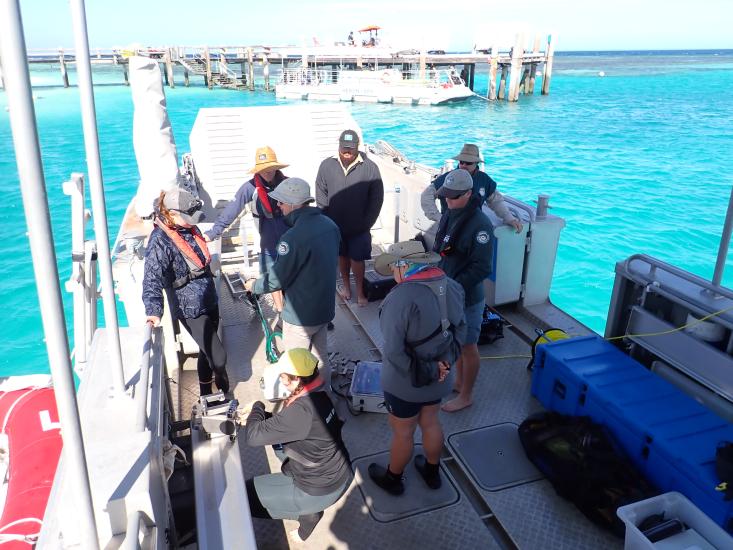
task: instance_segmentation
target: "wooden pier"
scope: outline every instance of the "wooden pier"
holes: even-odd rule
[[[554,46],[552,37],[548,36],[544,45],[538,35],[530,46],[522,35],[517,35],[515,44],[509,49],[494,46],[489,50],[482,50],[469,53],[445,53],[440,51],[396,50],[382,47],[338,46],[316,46],[308,48],[289,46],[211,46],[197,47],[183,46],[129,50],[120,49],[92,50],[92,65],[114,65],[120,67],[122,75],[121,83],[129,84],[127,57],[134,55],[144,55],[160,61],[165,85],[175,87],[174,73],[183,70],[183,85],[190,86],[191,76],[201,77],[208,88],[218,87],[253,91],[260,86],[255,80],[259,76],[262,89],[269,91],[275,89],[271,78],[272,70],[299,67],[317,69],[361,68],[370,69],[398,68],[404,71],[417,68],[421,73],[432,68],[452,67],[461,74],[469,88],[473,91],[477,67],[487,67],[489,81],[486,97],[490,100],[517,101],[521,94],[533,95],[538,69],[542,71],[541,94],[546,95],[550,92]],[[60,70],[60,84],[69,87],[68,67],[75,64],[74,51],[58,50],[29,50],[28,63],[58,65]],[[2,64],[0,59],[0,89],[2,86]]]

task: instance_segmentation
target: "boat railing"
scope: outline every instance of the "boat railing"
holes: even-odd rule
[[[147,410],[148,404],[148,399],[150,371],[150,359],[153,346],[153,323],[147,322],[143,334],[143,349],[138,386],[140,393],[138,397],[136,423],[137,430],[142,432],[147,428],[148,420],[148,414]]]

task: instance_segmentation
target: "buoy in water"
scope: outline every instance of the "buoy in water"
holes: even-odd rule
[[[605,72],[603,71],[599,71],[598,76],[601,77],[605,77]]]

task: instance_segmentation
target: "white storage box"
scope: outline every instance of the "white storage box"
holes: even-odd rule
[[[359,411],[387,413],[384,401],[384,396],[381,387],[380,375],[382,364],[378,362],[371,362],[361,361],[356,364],[350,387],[350,391],[352,398],[352,408]]]
[[[733,538],[681,494],[677,492],[670,492],[618,508],[617,515],[624,523],[626,527],[624,550],[648,549],[655,550],[709,550],[733,548]],[[688,529],[653,543],[636,527],[646,518],[654,514],[659,514],[663,512],[665,519],[679,519],[686,525]]]

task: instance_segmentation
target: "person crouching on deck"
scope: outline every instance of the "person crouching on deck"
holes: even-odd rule
[[[233,200],[228,203],[219,215],[212,228],[204,234],[207,241],[218,239],[224,230],[237,218],[249,203],[253,217],[259,219],[258,228],[260,235],[260,253],[259,260],[260,272],[264,274],[271,268],[277,257],[277,245],[281,237],[288,227],[284,220],[283,213],[276,201],[270,199],[268,193],[275,189],[287,177],[280,171],[290,165],[279,162],[273,149],[267,146],[256,149],[255,164],[248,172],[253,174],[252,178],[242,185],[237,191]],[[274,291],[272,295],[276,313],[281,314],[283,307],[283,291]]]
[[[375,270],[382,275],[392,274],[397,284],[383,301],[380,311],[380,327],[384,339],[381,381],[389,423],[393,433],[388,466],[371,463],[368,468],[369,477],[381,488],[397,496],[404,492],[402,474],[413,453],[415,429],[420,425],[425,455],[415,455],[414,465],[430,489],[440,489],[439,460],[443,446],[443,431],[438,417],[441,399],[451,393],[454,376],[450,368],[458,359],[466,330],[464,315],[464,294],[461,286],[432,264],[438,263],[441,257],[434,252],[426,253],[421,242],[406,241],[391,245],[386,253],[376,257]]]
[[[280,370],[280,381],[290,393],[281,410],[274,414],[266,411],[261,400],[254,403],[246,419],[245,440],[249,446],[273,445],[277,456],[282,462],[281,472],[257,476],[245,481],[252,517],[278,519],[299,519],[299,529],[290,534],[297,539],[306,540],[322,517],[324,510],[339,500],[350,485],[353,478],[349,455],[341,436],[342,423],[325,388],[325,382],[319,374],[318,361],[313,354],[302,347],[285,351],[275,366]]]
[[[226,393],[229,389],[229,381],[225,365],[228,356],[217,333],[219,322],[218,299],[214,280],[210,267],[210,256],[204,237],[196,226],[203,219],[202,202],[187,191],[178,188],[161,193],[156,209],[153,229],[146,247],[142,297],[148,322],[158,326],[164,310],[163,291],[167,294],[173,317],[177,319],[191,335],[199,348],[197,368],[201,396],[212,393],[212,383],[215,379],[218,389]]]

